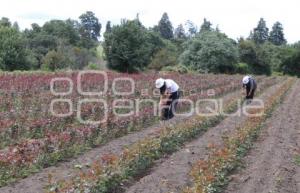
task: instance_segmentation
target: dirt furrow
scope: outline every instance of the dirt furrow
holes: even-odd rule
[[[163,124],[175,124],[179,122],[183,121],[188,117],[178,117],[170,121],[163,123],[157,124],[141,131],[135,132],[111,141],[101,147],[95,148],[68,162],[63,162],[55,166],[43,169],[42,171],[19,181],[14,184],[4,187],[0,188],[0,193],[11,193],[15,192],[30,193],[40,193],[44,191],[44,187],[48,184],[48,175],[52,174],[54,180],[60,180],[67,179],[74,175],[79,171],[74,166],[78,165],[83,166],[87,165],[93,161],[99,159],[106,154],[113,154],[118,155],[123,152],[124,147],[128,146],[144,138],[156,135],[158,134],[157,130],[159,130]],[[224,101],[230,100],[233,97],[235,97],[240,94],[240,91],[234,91],[223,96]]]
[[[299,174],[300,166],[295,164],[294,157],[295,159],[295,152],[300,151],[300,125],[299,121],[300,115],[300,85],[298,80],[287,97],[280,106],[267,121],[263,131],[254,147],[246,157],[244,160],[246,168],[235,174],[231,178],[232,180],[227,188],[224,192],[229,193],[229,192],[242,193],[300,193],[300,178]]]
[[[226,133],[231,133],[245,121],[246,117],[244,114],[240,116],[229,116],[218,125],[210,129],[200,137],[190,143],[188,143],[179,151],[173,154],[167,158],[159,160],[155,167],[151,170],[149,175],[143,177],[137,182],[130,186],[126,191],[128,193],[170,193],[181,192],[182,188],[190,183],[188,174],[191,168],[191,164],[198,160],[207,156],[207,148],[208,144],[212,143],[218,145],[222,145],[222,136]],[[279,85],[275,85],[267,89],[259,98],[264,99],[270,96],[274,92],[275,92]]]

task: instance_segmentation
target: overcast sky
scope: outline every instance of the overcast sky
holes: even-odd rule
[[[199,26],[203,21],[204,16],[215,25],[214,26],[218,25],[221,31],[226,33],[230,37],[235,39],[241,36],[247,37],[249,33],[257,24],[259,18],[264,17],[270,29],[275,21],[280,21],[284,26],[286,38],[290,44],[300,40],[300,13],[299,9],[300,5],[299,0],[228,0],[151,0],[147,1],[143,0],[0,0],[0,17],[6,17],[10,18],[12,22],[17,21],[22,29],[30,27],[31,23],[37,23],[42,25],[46,21],[52,19],[65,19],[69,18],[76,19],[85,11],[93,11],[99,19],[103,27],[103,32],[107,20],[111,20],[113,24],[120,23],[121,18],[133,19],[139,12],[140,19],[145,26],[149,27],[157,24],[163,13],[167,12],[174,27],[176,27],[181,23],[185,23],[186,20],[190,20]]]

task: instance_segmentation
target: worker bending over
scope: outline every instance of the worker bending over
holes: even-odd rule
[[[156,88],[160,89],[161,98],[160,99],[160,106],[164,106],[162,114],[162,119],[164,120],[168,120],[173,118],[174,116],[174,112],[176,112],[176,109],[179,97],[179,87],[177,83],[173,80],[160,78],[156,80],[155,85]]]
[[[244,77],[242,81],[243,85],[243,88],[247,89],[246,90],[246,100],[252,101],[251,100],[253,99],[257,86],[257,84],[255,80],[252,76],[248,76],[248,75]]]

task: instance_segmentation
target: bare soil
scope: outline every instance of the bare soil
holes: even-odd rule
[[[210,143],[218,145],[222,145],[222,137],[225,133],[229,134],[233,132],[240,126],[245,122],[246,116],[242,115],[240,116],[229,116],[218,125],[210,129],[205,133],[197,139],[187,144],[179,151],[164,159],[159,160],[156,165],[149,173],[149,174],[141,178],[136,182],[126,189],[126,193],[170,193],[181,192],[184,187],[191,184],[191,180],[189,174],[189,172],[193,163],[200,159],[204,159],[208,156],[208,152],[207,147]],[[273,94],[280,85],[275,85],[265,90],[262,95],[257,98],[264,100]]]
[[[300,166],[295,163],[295,154],[300,154],[300,82],[298,80],[291,90],[290,94],[285,99],[282,105],[274,112],[272,117],[267,121],[263,131],[254,147],[244,159],[245,169],[240,170],[239,172],[231,176],[232,180],[224,192],[229,193],[300,193]]]

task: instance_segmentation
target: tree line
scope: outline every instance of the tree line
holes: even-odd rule
[[[132,20],[123,19],[119,25],[112,25],[110,21],[106,23],[103,40],[99,42],[102,26],[98,19],[93,12],[89,11],[79,16],[79,20],[52,20],[47,22],[42,26],[33,23],[31,28],[20,31],[17,23],[12,24],[8,18],[1,18],[0,23],[0,69],[9,71],[16,70],[35,70],[39,69],[46,70],[96,68],[101,61],[105,60],[108,68],[122,72],[137,72],[150,69],[155,70],[164,70],[184,72],[193,71],[215,73],[238,73],[269,74],[274,73],[296,75],[300,75],[300,42],[288,45],[284,35],[284,30],[281,22],[275,22],[270,31],[263,17],[258,22],[257,26],[250,32],[248,37],[242,37],[235,40],[230,38],[217,27],[214,28],[211,22],[205,19],[199,27],[191,21],[178,25],[175,30],[166,12],[156,25],[147,29],[141,22],[138,16]],[[103,52],[98,48],[103,48]]]
[[[67,68],[74,69],[81,69],[88,65],[91,62],[96,62],[97,58],[96,49],[99,44],[98,38],[100,37],[101,25],[93,12],[86,12],[79,17],[79,21],[70,19],[64,21],[62,20],[53,20],[46,22],[42,27],[35,23],[31,25],[31,29],[25,29],[24,31],[20,31],[17,23],[12,24],[9,19],[4,17],[0,21],[0,69],[9,71],[16,70],[36,70],[40,69],[45,70],[54,70]]]

